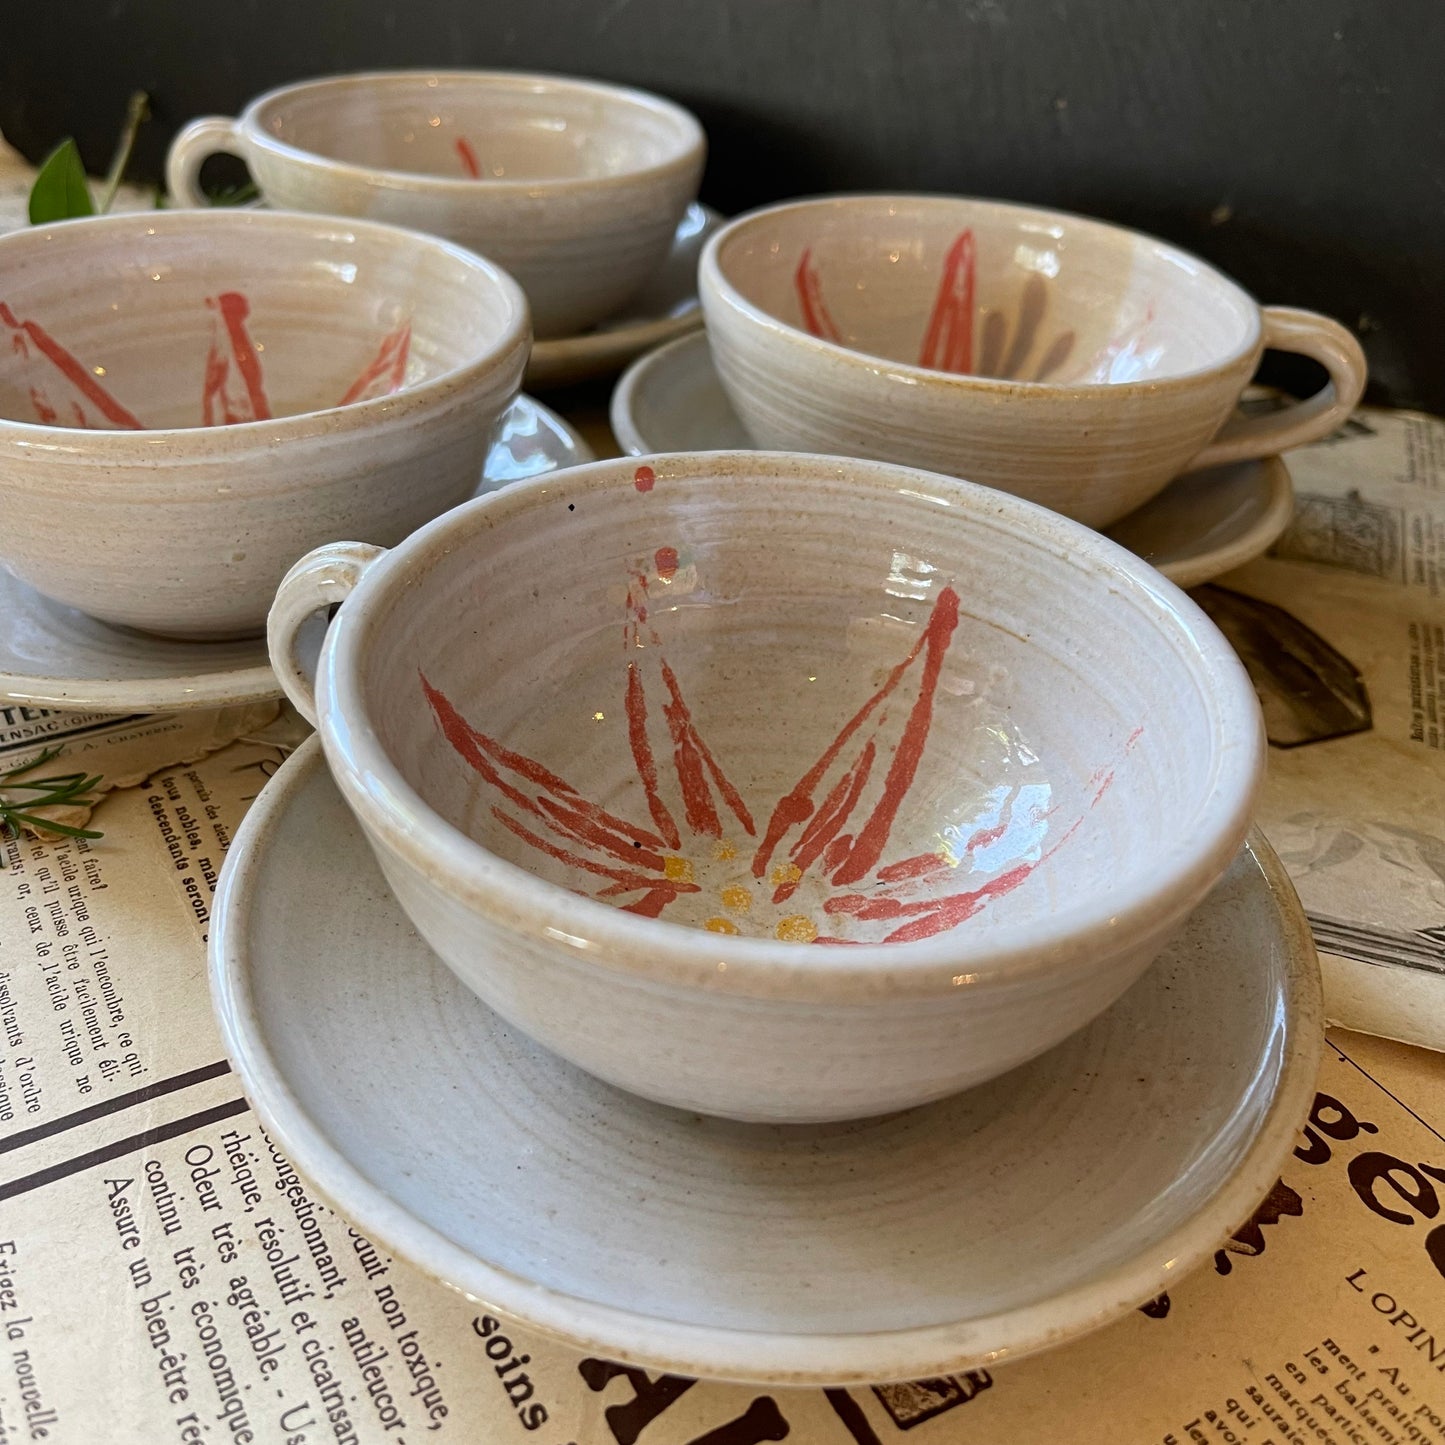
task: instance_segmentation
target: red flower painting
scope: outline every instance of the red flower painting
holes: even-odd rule
[[[492,818],[536,854],[566,866],[576,891],[646,917],[668,916],[723,934],[747,933],[801,943],[834,944],[920,940],[955,927],[1018,887],[1071,837],[1083,818],[1063,830],[1048,824],[1049,808],[1039,805],[1028,820],[1005,811],[989,826],[901,857],[889,845],[924,761],[943,664],[959,619],[959,598],[952,587],[942,587],[915,642],[791,787],[766,810],[755,810],[702,734],[648,612],[656,589],[668,586],[679,565],[675,549],[663,548],[654,571],[634,573],[626,602],[622,699],[628,745],[647,820],[624,817],[591,801],[554,770],[477,729],[423,673],[420,685],[442,734],[488,790]],[[1028,846],[1002,866],[975,868],[971,864],[1008,830],[1027,824]],[[1102,796],[1114,776],[1103,770],[1089,781],[1090,803]]]
[[[32,377],[28,395],[37,420],[43,424],[88,429],[103,428],[143,431],[147,425],[114,397],[102,380],[106,368],[86,365],[33,319],[20,320],[9,306],[0,301],[0,327],[9,332],[11,352]],[[250,337],[251,304],[243,292],[229,291],[204,299],[211,316],[210,342],[201,370],[200,424],[207,427],[271,419],[273,414],[266,390],[261,346]],[[336,401],[319,404],[344,406],[397,392],[403,385],[412,334],[408,321],[381,339],[377,353]]]
[[[1031,272],[1024,281],[1012,323],[998,307],[979,309],[976,305],[978,247],[972,229],[965,229],[952,241],[945,255],[932,307],[921,338],[918,365],[929,369],[994,378],[1041,381],[1051,378],[1071,357],[1076,339],[1073,329],[1059,330],[1045,346],[1044,322],[1049,303],[1049,288],[1041,276]],[[846,343],[827,306],[812,248],[805,248],[794,274],[794,287],[804,328],[813,336],[839,344]],[[983,314],[981,345],[975,343],[975,314]]]

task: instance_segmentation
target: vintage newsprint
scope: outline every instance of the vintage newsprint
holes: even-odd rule
[[[79,772],[97,780],[84,796],[98,804],[109,790],[135,786],[163,766],[197,760],[239,738],[261,731],[278,718],[280,704],[270,701],[215,709],[156,714],[110,714],[47,708],[0,699],[0,793],[21,807],[32,808],[38,794],[25,792],[21,782]],[[46,830],[27,820],[32,817],[75,827],[87,827],[93,808],[74,804],[66,806],[43,806],[21,816],[26,833],[42,833]]]
[[[1445,1071],[1437,1056],[1359,1035],[1336,1034],[1326,1054],[1311,1121],[1269,1199],[1212,1263],[1108,1329],[1047,1355],[965,1375],[876,1388],[785,1390],[688,1382],[574,1354],[425,1278],[330,1212],[260,1127],[223,1055],[209,1009],[204,950],[212,892],[226,847],[249,801],[284,758],[283,746],[247,739],[111,797],[97,814],[103,840],[9,842],[0,882],[0,1444],[386,1442],[452,1441],[469,1445],[744,1445],[787,1438],[847,1445],[1021,1441],[1252,1445],[1445,1445]]]
[[[1421,414],[1363,409],[1329,441],[1289,454],[1297,501],[1293,522],[1269,555],[1196,593],[1242,654],[1261,693],[1272,743],[1261,822],[1299,889],[1323,958],[1330,1018],[1370,1032],[1445,1049],[1445,422]]]

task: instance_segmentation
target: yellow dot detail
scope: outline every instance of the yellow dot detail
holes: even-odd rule
[[[776,887],[795,884],[802,878],[802,871],[796,864],[789,862],[780,864],[774,867],[770,875],[770,881]]]
[[[809,943],[816,939],[818,931],[811,919],[802,915],[794,915],[783,918],[778,924],[775,931],[777,939],[788,942]]]
[[[676,882],[690,883],[694,881],[694,872],[692,863],[687,859],[675,856],[666,856],[664,860],[664,874],[669,881]]]
[[[747,912],[750,908],[752,900],[752,895],[746,887],[739,885],[732,885],[722,889],[720,895],[722,903],[730,910],[738,912]]]
[[[736,847],[730,842],[726,840],[720,840],[714,844],[712,855],[716,861],[729,861],[735,859],[737,855]]]
[[[729,920],[721,917],[715,917],[707,920],[704,926],[709,931],[716,933],[734,935],[739,933],[737,926]]]

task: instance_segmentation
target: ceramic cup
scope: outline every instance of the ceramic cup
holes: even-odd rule
[[[783,454],[724,452],[598,462],[520,484],[452,511],[389,552],[343,543],[303,558],[283,582],[268,625],[273,663],[290,697],[317,722],[330,767],[402,906],[433,949],[495,1011],[546,1046],[614,1085],[683,1108],[753,1120],[800,1121],[870,1116],[940,1097],[1005,1071],[1085,1025],[1137,978],[1237,853],[1264,762],[1258,703],[1238,659],[1200,609],[1145,564],[1067,518],[969,483],[876,463]],[[338,601],[313,685],[297,651],[298,632]]]
[[[1180,472],[1269,455],[1318,438],[1344,421],[1362,393],[1367,369],[1359,346],[1343,326],[1310,312],[1259,305],[1206,263],[1160,241],[1093,220],[1013,205],[949,197],[859,195],[792,202],[738,217],[710,239],[700,265],[700,293],[718,373],[740,419],[757,445],[880,459],[935,469],[1026,497],[1095,527],[1105,526],[1144,504]],[[1266,348],[1300,352],[1323,363],[1331,380],[1316,397],[1267,417],[1236,417],[1236,404]]]
[[[220,151],[241,155],[266,201],[280,207],[389,221],[450,238],[487,256],[515,276],[527,293],[538,338],[575,334],[621,309],[661,265],[700,181],[706,142],[696,118],[673,103],[643,92],[589,81],[509,72],[377,72],[294,84],[258,97],[238,119],[211,117],[195,120],[174,140],[167,163],[167,187],[179,204],[204,205],[197,178],[204,159]]]
[[[39,592],[105,621],[170,636],[214,639],[258,634],[281,576],[301,552],[341,533],[388,545],[472,494],[480,478],[496,420],[515,396],[530,344],[525,298],[496,266],[448,243],[389,226],[263,211],[210,210],[115,215],[13,232],[0,243],[0,563]]]

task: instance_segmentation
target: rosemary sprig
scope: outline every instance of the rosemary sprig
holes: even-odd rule
[[[71,826],[36,814],[33,809],[58,806],[91,806],[99,800],[87,795],[100,784],[102,777],[81,772],[38,778],[27,776],[64,751],[59,744],[44,749],[28,762],[0,774],[0,836],[15,836],[25,826],[69,837],[93,839],[103,836],[100,832]],[[26,792],[34,795],[22,801],[8,796],[15,792]]]

